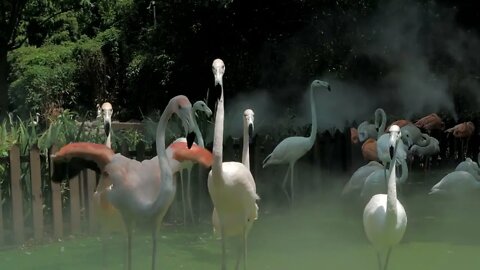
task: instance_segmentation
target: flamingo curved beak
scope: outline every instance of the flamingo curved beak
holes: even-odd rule
[[[253,133],[254,127],[253,123],[249,123],[248,125],[248,129],[249,143],[251,144],[253,141]]]
[[[104,123],[104,129],[106,136],[109,136],[111,128],[111,119],[107,118],[105,118]]]
[[[186,140],[187,138],[187,145],[188,149],[192,149],[191,148],[194,142],[196,136],[194,132],[189,132],[187,135]]]

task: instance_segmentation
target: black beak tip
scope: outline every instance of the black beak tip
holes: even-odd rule
[[[329,84],[327,87],[328,92],[329,91],[331,91],[331,86]]]
[[[391,145],[389,149],[390,157],[393,161],[394,155],[394,147],[392,146]]]
[[[195,133],[191,132],[187,135],[187,146],[189,150],[192,146],[195,139]]]
[[[248,125],[248,129],[249,143],[251,144],[253,140],[253,125],[251,124]]]
[[[111,127],[109,122],[105,122],[104,125],[104,130],[107,137],[110,133],[110,129]]]

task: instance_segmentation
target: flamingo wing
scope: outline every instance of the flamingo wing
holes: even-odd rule
[[[101,172],[107,164],[111,162],[114,152],[109,148],[103,144],[99,144],[83,142],[79,142],[77,143],[71,143],[64,146],[56,153],[52,155],[52,158],[54,166],[54,171],[52,177],[52,181],[57,182],[61,182],[62,180],[71,178],[79,174],[83,169],[88,168],[96,171],[97,172]]]

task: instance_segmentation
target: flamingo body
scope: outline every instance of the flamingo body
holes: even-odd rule
[[[431,188],[430,194],[440,194],[457,196],[461,196],[480,189],[480,183],[473,175],[468,172],[464,171],[455,171],[448,174],[444,177],[436,184]]]

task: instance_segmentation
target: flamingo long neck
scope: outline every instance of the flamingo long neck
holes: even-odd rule
[[[171,191],[175,192],[175,187],[173,183],[173,177],[172,170],[169,163],[166,153],[165,144],[165,132],[168,121],[172,114],[172,103],[169,103],[162,114],[157,127],[156,138],[156,148],[160,167],[161,177],[161,181],[162,185],[158,195],[156,199],[153,204],[152,211],[155,211],[165,205],[169,199],[166,193]]]
[[[314,91],[312,86],[310,89],[310,97],[311,111],[312,121],[311,132],[309,138],[310,149],[312,147],[315,141],[317,132],[317,125],[316,112],[316,108],[314,98]]]
[[[396,152],[395,155],[390,165],[390,175],[388,180],[387,193],[387,223],[393,226],[396,222],[397,218],[397,203],[396,180],[396,172],[395,167],[397,162],[396,159]],[[402,169],[403,171],[403,167],[402,165]]]
[[[242,162],[250,171],[250,167],[249,148],[249,142],[248,125],[245,121],[244,123],[243,138],[243,147],[242,158]]]
[[[195,110],[194,113],[193,121],[194,131],[199,146],[203,148],[204,146],[204,142],[202,134],[197,123],[196,116],[196,112],[199,110]]]
[[[216,176],[221,175],[222,171],[223,153],[223,142],[224,120],[224,98],[223,85],[221,85],[221,92],[220,97],[217,103],[217,107],[215,119],[214,135],[213,144],[213,156],[214,158],[212,166],[212,175]],[[218,177],[212,177],[215,179]]]
[[[377,138],[378,138],[385,133],[385,131],[387,120],[386,114],[384,110],[380,108],[375,111],[375,124],[378,129]],[[378,123],[380,120],[380,124]]]

